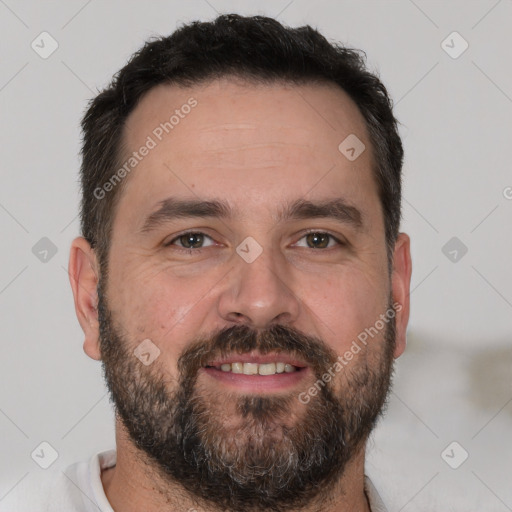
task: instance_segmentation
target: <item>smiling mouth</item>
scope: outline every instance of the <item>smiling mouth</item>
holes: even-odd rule
[[[215,381],[241,391],[266,392],[281,390],[295,386],[309,373],[309,367],[302,361],[290,355],[279,353],[267,354],[263,355],[253,352],[244,354],[235,354],[218,360],[212,361],[203,367],[203,372],[215,379]]]
[[[216,366],[207,365],[206,368],[213,368],[213,369],[228,373],[250,375],[258,375],[263,376],[287,373],[291,373],[303,370],[304,368],[280,361],[276,362],[263,363],[243,362],[224,363]]]

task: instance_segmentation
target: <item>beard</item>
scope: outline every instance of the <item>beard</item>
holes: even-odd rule
[[[191,342],[178,359],[178,379],[173,381],[158,359],[146,367],[132,353],[137,345],[116,325],[100,287],[98,308],[100,328],[100,344],[105,380],[118,417],[124,426],[132,442],[143,453],[141,460],[160,476],[162,482],[181,486],[192,499],[208,507],[216,507],[222,510],[271,510],[275,511],[298,510],[313,502],[320,492],[325,496],[340,480],[348,463],[359,453],[383,410],[391,383],[395,337],[395,318],[389,319],[382,339],[371,342],[327,384],[321,379],[335,364],[338,355],[321,340],[284,325],[275,325],[264,331],[256,331],[245,325],[232,326]],[[236,353],[245,353],[254,350],[260,353],[283,352],[306,361],[316,381],[322,383],[316,396],[312,396],[307,404],[299,400],[299,390],[273,395],[245,394],[226,391],[219,393],[214,387],[205,385],[201,369],[216,357]],[[336,393],[332,382],[340,380],[340,389]]]

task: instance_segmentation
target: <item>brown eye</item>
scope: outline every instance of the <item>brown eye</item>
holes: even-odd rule
[[[204,236],[199,233],[190,233],[180,236],[179,238],[181,245],[186,248],[197,248],[202,246],[204,240]]]
[[[215,244],[214,243],[213,239],[207,235],[203,233],[195,232],[187,232],[180,235],[164,245],[169,246],[175,246],[180,247],[184,249],[201,249]]]
[[[332,238],[330,234],[318,232],[313,232],[306,235],[306,241],[309,247],[315,249],[320,249],[327,248],[329,245],[330,238]]]

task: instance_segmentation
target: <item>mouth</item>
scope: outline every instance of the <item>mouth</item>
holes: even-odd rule
[[[309,372],[309,368],[305,363],[290,355],[279,353],[262,355],[254,353],[247,354],[236,354],[216,360],[210,362],[201,369],[204,373],[218,382],[232,388],[246,392],[269,392],[291,388],[297,385]]]

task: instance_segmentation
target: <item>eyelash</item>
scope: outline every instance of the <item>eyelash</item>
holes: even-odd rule
[[[320,234],[324,234],[328,236],[337,243],[338,246],[343,246],[347,244],[335,236],[328,232],[319,230],[312,229],[305,232],[299,239],[300,241],[308,235],[313,233]],[[168,242],[164,244],[164,247],[172,247],[174,242],[183,236],[188,235],[203,235],[213,241],[214,241],[212,237],[203,232],[197,231],[186,231],[178,235]],[[199,254],[208,247],[197,248],[195,249],[191,248],[187,248],[179,246],[175,246],[175,250],[189,254],[196,253],[194,254]],[[324,251],[328,249],[334,249],[331,247],[326,247],[328,248],[321,249],[320,252]],[[318,251],[318,249],[309,248],[309,249]]]

